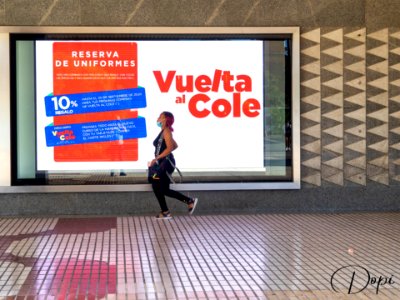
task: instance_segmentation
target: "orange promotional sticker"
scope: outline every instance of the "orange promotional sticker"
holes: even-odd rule
[[[54,42],[53,47],[53,96],[59,96],[80,93],[103,92],[138,88],[137,69],[137,44],[133,42]],[[107,161],[138,161],[138,139],[126,139],[120,138],[111,141],[97,142],[59,146],[54,146],[54,160],[58,162],[84,162]],[[129,119],[138,117],[137,111],[130,109],[117,110],[110,102],[108,111],[84,113],[61,116],[54,116],[54,125],[81,124],[86,123]]]

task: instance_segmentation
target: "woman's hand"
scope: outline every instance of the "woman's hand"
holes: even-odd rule
[[[149,164],[149,168],[150,167],[157,163],[157,159],[154,158]]]

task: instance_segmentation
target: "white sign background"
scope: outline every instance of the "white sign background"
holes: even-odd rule
[[[44,128],[53,122],[53,118],[45,115],[44,97],[52,93],[53,82],[52,41],[36,41],[37,123],[37,170],[59,171],[120,169],[129,170],[140,170],[147,169],[147,164],[153,157],[154,149],[153,142],[160,130],[155,124],[160,112],[169,111],[175,115],[174,131],[173,135],[179,146],[174,152],[177,164],[181,170],[204,172],[217,171],[247,171],[264,169],[263,109],[264,105],[263,86],[263,41],[138,41],[138,84],[146,89],[147,107],[138,110],[140,116],[146,118],[147,138],[139,139],[139,160],[134,162],[54,162],[53,147],[46,147]],[[241,112],[241,117],[233,117],[232,113],[224,118],[215,117],[212,113],[204,118],[196,118],[189,112],[188,103],[192,96],[202,92],[195,90],[191,93],[185,93],[186,103],[177,104],[175,99],[183,94],[177,91],[174,79],[168,93],[161,93],[153,72],[157,70],[166,78],[168,71],[176,71],[176,75],[183,75],[185,83],[187,75],[197,76],[206,75],[212,79],[216,69],[229,72],[235,79],[230,82],[233,87],[237,75],[249,75],[252,81],[252,92],[241,92],[241,103],[250,98],[257,99],[260,103],[259,115],[255,117],[248,117]],[[233,103],[233,93],[224,92],[222,80],[218,91],[205,93],[211,100],[205,104],[199,102],[198,109],[206,108],[210,110],[213,100],[224,98]]]

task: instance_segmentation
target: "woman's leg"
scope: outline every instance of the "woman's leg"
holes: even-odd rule
[[[165,196],[171,197],[176,199],[188,205],[189,213],[193,213],[193,211],[197,202],[197,199],[188,197],[181,193],[177,191],[170,189],[170,180],[167,174],[163,172],[160,176],[159,180],[154,180],[152,183],[152,188],[161,208],[162,212],[168,212],[169,210],[166,201]]]
[[[173,190],[170,189],[169,178],[168,179],[168,185],[164,187],[166,187],[164,191],[164,195],[169,197],[174,198],[180,201],[186,203],[184,204],[188,204],[192,199],[177,191]]]
[[[165,195],[176,199],[179,200],[184,203],[188,206],[188,212],[191,214],[193,214],[195,208],[198,200],[197,198],[192,198],[188,197],[181,193],[177,191],[173,190],[170,189],[168,184],[168,188],[169,189],[165,190]]]
[[[162,175],[159,180],[154,180],[152,183],[152,188],[155,195],[159,203],[162,212],[165,212],[169,210],[166,201],[165,197],[166,193],[165,193],[169,188],[169,178],[168,178],[167,182],[163,176]]]

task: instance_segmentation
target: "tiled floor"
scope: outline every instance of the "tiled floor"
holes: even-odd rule
[[[0,218],[0,299],[400,299],[400,213],[355,213],[351,214],[269,214],[247,215],[176,216],[171,220],[156,220],[150,216],[59,218]]]

